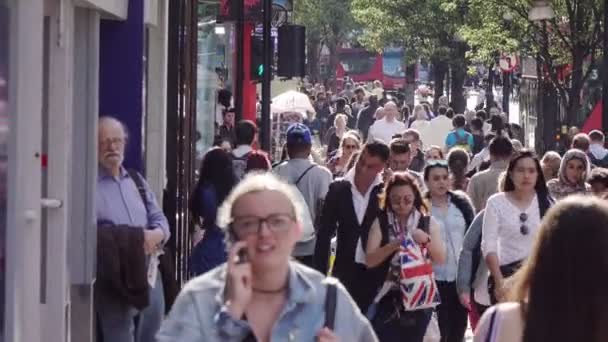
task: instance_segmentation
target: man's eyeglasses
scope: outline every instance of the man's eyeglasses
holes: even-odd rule
[[[343,149],[347,149],[351,150],[358,149],[358,146],[356,145],[345,145],[344,144]]]
[[[121,146],[125,143],[125,139],[123,138],[107,138],[109,139],[102,140],[101,143],[104,146],[108,146],[119,145]]]
[[[278,214],[272,214],[265,217],[248,216],[236,217],[232,219],[231,228],[239,237],[247,237],[255,234],[259,234],[263,223],[266,223],[267,228],[271,230],[274,233],[282,232],[288,230],[296,218],[290,214],[276,213]]]
[[[528,215],[525,213],[521,213],[519,217],[521,223],[520,232],[523,235],[528,235],[530,231],[529,232],[529,227],[525,224],[528,218]]]

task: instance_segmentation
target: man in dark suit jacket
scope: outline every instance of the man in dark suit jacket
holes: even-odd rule
[[[365,264],[365,248],[369,230],[379,211],[378,195],[383,187],[381,174],[389,158],[389,147],[382,142],[377,141],[366,144],[354,168],[347,173],[344,178],[334,181],[330,186],[321,215],[320,226],[317,236],[317,242],[315,252],[315,266],[322,274],[327,274],[330,249],[330,242],[333,236],[337,234],[337,244],[336,257],[332,274],[342,282],[364,313],[375,295],[375,281],[377,277],[372,270],[367,270]]]

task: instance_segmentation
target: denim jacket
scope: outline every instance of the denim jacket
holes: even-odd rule
[[[173,306],[168,318],[164,321],[157,337],[157,342],[188,342],[243,341],[252,330],[247,321],[233,319],[227,312],[223,299],[225,286],[226,268],[225,264],[191,281],[184,287]],[[326,288],[323,275],[296,262],[290,262],[289,289],[285,306],[271,332],[271,341],[283,341],[314,342],[325,321],[324,309]],[[362,314],[343,286],[339,283],[338,288],[334,331],[341,341],[364,342],[375,342],[377,339],[369,322]]]

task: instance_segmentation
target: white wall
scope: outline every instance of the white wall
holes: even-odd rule
[[[100,11],[104,15],[124,20],[127,18],[128,12],[128,0],[75,0],[75,5],[81,7],[91,7],[96,9]],[[150,0],[143,0],[148,1]]]
[[[167,45],[168,11],[168,0],[147,0],[148,2],[146,13],[157,19],[155,25],[147,25],[148,30],[147,82],[146,86],[147,102],[146,106],[147,112],[145,116],[146,120],[146,178],[161,205],[166,173],[166,134],[167,104],[166,100],[167,94]],[[153,9],[152,5],[157,5]]]

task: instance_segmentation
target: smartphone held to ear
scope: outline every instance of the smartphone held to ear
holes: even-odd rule
[[[246,247],[244,247],[238,251],[238,259],[236,263],[239,264],[243,264],[248,262],[249,261],[247,252]]]

